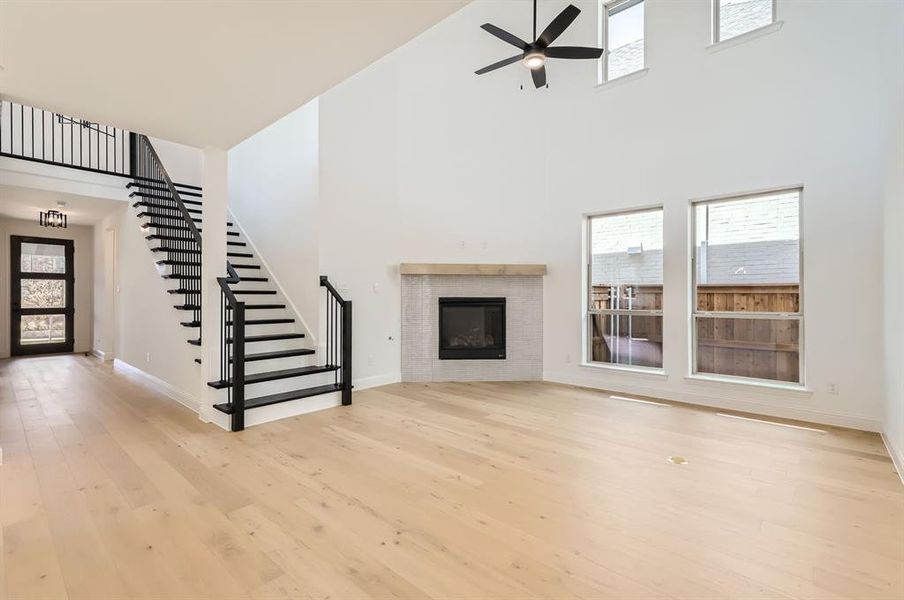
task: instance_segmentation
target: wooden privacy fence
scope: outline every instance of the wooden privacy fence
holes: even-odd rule
[[[696,371],[700,372],[793,382],[798,382],[800,377],[800,321],[794,318],[774,319],[733,315],[729,317],[709,316],[696,318]],[[797,313],[800,308],[799,286],[795,284],[700,284],[697,293],[697,312]],[[592,310],[613,308],[630,309],[662,310],[662,286],[635,286],[629,291],[622,285],[617,299],[610,295],[618,289],[607,285],[593,285]],[[617,333],[622,339],[627,335],[657,347],[661,354],[662,338],[662,318],[647,316],[624,316]],[[593,360],[607,362],[612,360],[612,346],[615,342],[609,315],[593,314],[591,318],[591,351]]]

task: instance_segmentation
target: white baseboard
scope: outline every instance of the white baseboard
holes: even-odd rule
[[[895,446],[890,436],[884,431],[880,433],[889,455],[902,482],[904,485],[904,453],[902,453],[901,449]]]
[[[91,349],[90,354],[98,358],[102,361],[108,362],[114,360],[114,357],[106,358],[106,353],[101,350],[97,349]]]
[[[879,419],[799,408],[777,406],[749,400],[742,400],[730,398],[725,395],[708,394],[685,391],[673,392],[666,392],[659,388],[649,387],[631,382],[624,382],[607,379],[605,385],[601,385],[598,380],[567,373],[544,372],[544,381],[559,383],[599,390],[638,395],[719,409],[750,413],[759,415],[854,429],[873,432],[880,432],[882,428]]]
[[[401,372],[398,373],[390,373],[382,374],[356,379],[353,380],[353,385],[355,390],[360,390],[401,382]]]
[[[136,367],[120,359],[116,358],[113,362],[114,370],[120,370],[140,377],[146,381],[149,385],[170,398],[178,402],[184,406],[197,413],[199,410],[199,402],[190,395],[176,388],[167,382]]]
[[[245,424],[246,428],[266,423],[341,406],[341,397],[339,391],[316,396],[257,408],[247,411],[245,415]]]

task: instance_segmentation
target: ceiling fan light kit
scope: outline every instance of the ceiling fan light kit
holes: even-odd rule
[[[572,5],[565,8],[546,28],[538,37],[536,33],[537,13],[537,0],[533,1],[533,43],[528,43],[514,35],[490,23],[486,23],[480,27],[498,38],[520,49],[522,53],[497,62],[474,72],[479,75],[486,73],[519,61],[530,70],[535,87],[539,88],[546,85],[546,63],[548,58],[569,59],[599,59],[603,53],[603,49],[588,47],[549,47],[553,42],[567,29],[580,13],[580,9]]]

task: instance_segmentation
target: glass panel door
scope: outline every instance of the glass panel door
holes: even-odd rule
[[[72,352],[74,343],[73,328],[74,307],[73,302],[73,240],[11,236],[11,354],[16,355],[60,352]]]

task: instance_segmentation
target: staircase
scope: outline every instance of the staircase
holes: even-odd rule
[[[343,299],[325,276],[319,280],[326,293],[326,333],[321,356],[311,347],[279,293],[232,222],[227,222],[227,276],[217,279],[221,291],[220,326],[220,379],[208,382],[209,387],[223,391],[223,402],[215,404],[214,408],[230,416],[232,431],[244,430],[246,411],[274,404],[292,402],[319,395],[340,392],[343,406],[351,404],[351,302]],[[201,347],[201,301],[202,189],[196,186],[172,183],[147,136],[135,135],[132,146],[132,181],[127,185],[151,249],[159,257],[156,263],[163,278],[172,286],[168,291],[176,300],[173,307],[184,315],[181,323],[190,333],[186,343]]]

